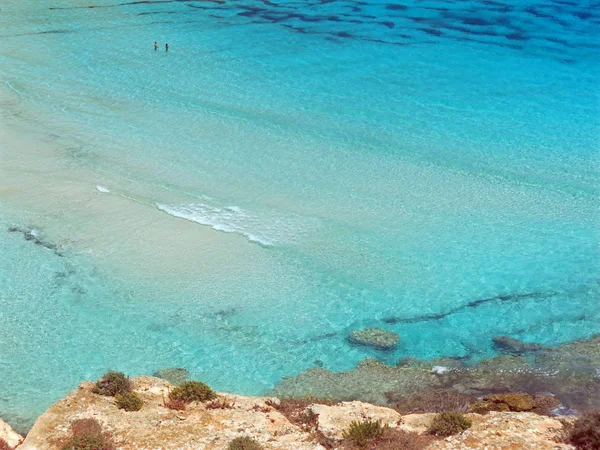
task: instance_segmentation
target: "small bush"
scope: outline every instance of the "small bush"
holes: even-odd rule
[[[62,446],[62,450],[115,450],[110,434],[102,432],[102,429],[99,423],[94,419],[82,419],[72,423],[71,427],[72,435],[70,439]]]
[[[568,442],[580,450],[600,450],[600,411],[596,411],[585,415],[581,418],[577,420],[571,430],[568,438]]]
[[[121,372],[115,372],[109,371],[101,379],[97,381],[93,389],[94,393],[107,396],[114,396],[118,394],[125,394],[132,391],[131,379]]]
[[[440,437],[446,437],[463,432],[471,426],[472,422],[461,413],[451,412],[444,412],[436,415],[433,419],[428,429],[429,434]]]
[[[425,435],[423,436],[413,432],[406,432],[399,429],[387,428],[381,437],[369,442],[369,446],[366,448],[381,450],[423,450],[430,444],[435,441],[434,437]],[[352,443],[344,442],[340,450],[354,450],[362,448]]]
[[[71,437],[71,439],[63,446],[62,450],[106,450],[105,441],[102,435],[99,435],[87,433],[83,433]]]
[[[194,381],[186,382],[175,388],[169,393],[169,398],[172,400],[181,400],[187,403],[195,401],[203,402],[215,399],[217,394],[205,383]]]
[[[0,450],[13,450],[13,446],[12,448],[5,440],[0,438]]]
[[[248,437],[239,437],[231,441],[228,447],[228,450],[263,450],[263,446],[259,444],[256,440]]]
[[[119,409],[123,409],[129,412],[135,411],[139,411],[143,406],[143,402],[141,398],[135,393],[126,393],[124,394],[117,394],[115,397],[116,404]]]
[[[71,425],[71,430],[73,434],[91,433],[98,434],[102,434],[102,428],[100,423],[95,419],[81,419],[74,421]]]
[[[350,443],[362,448],[366,447],[368,443],[382,437],[389,428],[387,425],[382,425],[381,420],[373,421],[367,420],[362,422],[352,421],[347,429],[343,431],[343,438]]]
[[[186,409],[186,404],[183,400],[179,399],[170,399],[166,401],[164,406],[169,409],[173,410],[177,410],[181,411]]]

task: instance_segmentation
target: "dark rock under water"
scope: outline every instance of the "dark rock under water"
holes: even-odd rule
[[[392,405],[401,398],[431,391],[449,393],[471,397],[479,397],[510,392],[524,392],[532,394],[554,396],[567,409],[583,412],[600,407],[600,334],[590,338],[539,350],[527,358],[513,355],[504,355],[482,361],[475,365],[468,366],[461,361],[452,360],[452,364],[446,359],[424,360],[416,358],[404,358],[398,366],[390,366],[372,358],[359,363],[354,370],[336,373],[320,368],[309,369],[294,377],[286,377],[276,385],[275,390],[281,396],[297,396],[314,395],[340,401],[357,400],[386,405]]]

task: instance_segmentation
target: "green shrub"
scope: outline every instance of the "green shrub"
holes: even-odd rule
[[[108,433],[103,433],[100,423],[94,419],[82,419],[73,422],[71,426],[72,435],[68,441],[64,443],[61,450],[116,450],[110,436]]]
[[[5,440],[0,438],[0,450],[13,450],[13,449]]]
[[[568,442],[573,445],[578,449],[583,450],[596,450],[600,449],[600,411],[596,411],[585,415],[576,421],[569,435]]]
[[[138,411],[143,407],[143,402],[141,398],[135,393],[127,393],[123,394],[118,394],[114,397],[118,408],[123,409],[129,412],[134,411]]]
[[[462,413],[450,412],[444,412],[436,415],[433,419],[428,429],[429,434],[440,437],[447,437],[464,431],[470,427],[472,423]]]
[[[105,450],[105,443],[104,439],[102,435],[93,434],[89,433],[83,433],[73,436],[62,448],[62,450]]]
[[[169,398],[172,400],[181,400],[187,403],[195,401],[202,402],[215,399],[217,394],[205,383],[194,381],[186,382],[175,388],[169,393]]]
[[[256,440],[248,437],[239,437],[231,441],[228,447],[228,450],[263,450],[263,446],[259,444]]]
[[[94,393],[107,396],[114,396],[118,394],[124,394],[132,391],[131,379],[121,372],[117,372],[109,371],[100,379],[96,383],[93,389]]]
[[[347,429],[343,431],[343,438],[353,444],[358,446],[360,449],[366,447],[369,442],[382,437],[387,432],[389,428],[387,425],[382,425],[381,420],[373,421],[367,420],[362,422],[352,421]]]

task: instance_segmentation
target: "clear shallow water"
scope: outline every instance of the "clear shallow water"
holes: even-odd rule
[[[149,4],[65,1],[39,1],[33,6],[10,0],[2,5],[0,65],[3,134],[0,143],[1,228],[39,229],[40,246],[20,232],[1,232],[0,416],[22,428],[81,379],[97,378],[109,367],[137,374],[180,365],[219,389],[259,395],[281,378],[316,365],[343,371],[373,352],[347,345],[344,338],[352,329],[374,324],[401,333],[403,343],[395,353],[379,356],[392,363],[401,357],[463,356],[476,360],[494,355],[490,339],[501,333],[550,345],[598,333],[598,52],[598,5],[591,2],[424,2],[399,4],[371,2],[169,2]],[[170,53],[152,51],[154,40],[171,44]],[[10,133],[29,134],[29,142],[16,141]]]

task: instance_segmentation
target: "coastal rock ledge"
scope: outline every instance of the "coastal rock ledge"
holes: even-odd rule
[[[59,450],[69,435],[71,423],[77,419],[95,418],[112,437],[116,450],[226,450],[232,439],[242,436],[254,438],[267,450],[281,449],[292,450],[326,450],[316,439],[316,434],[289,421],[277,408],[279,400],[266,398],[256,398],[218,393],[218,398],[213,404],[191,403],[186,410],[171,410],[164,407],[164,400],[173,386],[165,380],[143,376],[132,379],[135,393],[145,402],[142,409],[132,413],[117,408],[114,398],[92,393],[93,383],[85,382],[51,407],[36,422],[24,441],[5,424],[0,427],[0,435],[19,450]],[[492,412],[486,415],[468,414],[473,426],[461,434],[432,442],[427,449],[515,449],[520,448],[566,450],[575,448],[559,442],[558,438],[563,430],[563,423],[557,419],[525,412]],[[391,427],[421,434],[425,431],[434,414],[401,415],[392,409],[355,401],[329,405],[308,405],[305,411],[317,415],[318,429],[331,438],[334,447],[351,420],[380,420]]]
[[[15,447],[19,445],[23,442],[23,437],[18,434],[7,424],[0,419],[0,439],[4,440],[10,447]]]

